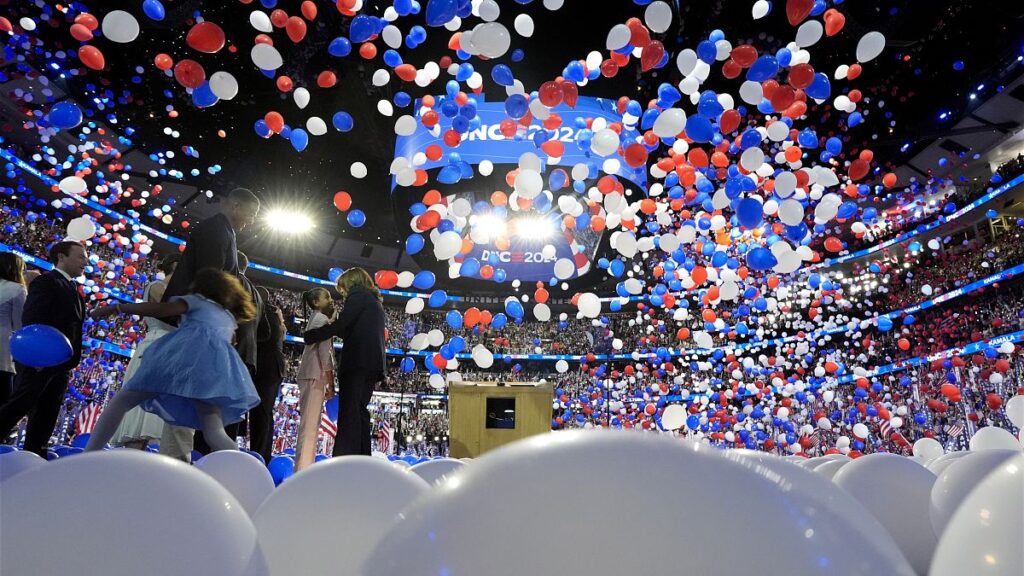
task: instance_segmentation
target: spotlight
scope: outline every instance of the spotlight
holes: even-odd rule
[[[488,214],[475,217],[472,223],[474,227],[485,234],[487,238],[495,238],[503,236],[507,230],[507,224],[505,219],[492,214]]]
[[[550,237],[556,232],[550,220],[546,218],[523,218],[515,221],[516,235],[522,238],[531,239],[545,239]]]
[[[268,211],[264,219],[267,225],[271,228],[282,233],[295,234],[303,234],[308,232],[316,226],[309,216],[300,212],[288,209],[277,208]]]

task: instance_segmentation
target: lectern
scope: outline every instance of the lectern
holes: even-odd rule
[[[529,383],[501,384],[494,382],[452,382],[449,387],[449,450],[452,457],[477,457],[489,450],[533,435],[550,432],[551,426],[553,387],[551,383]]]

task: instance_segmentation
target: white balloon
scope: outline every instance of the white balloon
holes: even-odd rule
[[[955,512],[962,503],[986,476],[1015,456],[1020,454],[1020,450],[985,450],[980,452],[973,452],[952,462],[938,477],[930,493],[930,519],[936,534],[941,536],[944,532]]]
[[[754,4],[752,8],[752,15],[755,20],[762,18],[767,15],[770,10],[770,4],[768,0],[757,0]]]
[[[489,160],[484,160],[479,163],[478,168],[479,173],[483,176],[489,176],[493,172],[494,164]]]
[[[524,199],[532,199],[539,195],[543,188],[543,178],[537,171],[526,169],[521,169],[514,181],[514,188],[516,193]]]
[[[427,336],[428,342],[432,347],[437,347],[443,344],[445,339],[444,334],[441,330],[437,329],[433,329],[428,332]]]
[[[306,468],[281,485],[257,512],[253,519],[264,555],[272,574],[358,574],[369,552],[399,519],[402,511],[415,499],[429,490],[429,485],[414,473],[393,466],[386,460],[360,456],[344,456],[330,459]]]
[[[617,24],[611,28],[606,39],[606,48],[609,50],[618,50],[629,44],[631,37],[631,30],[624,24]]]
[[[576,270],[575,262],[567,258],[561,258],[554,263],[554,271],[555,277],[561,280],[565,280],[572,277]]]
[[[398,281],[397,286],[401,288],[407,288],[411,286],[416,276],[410,271],[403,271],[398,274]]]
[[[440,234],[434,241],[434,254],[436,259],[440,261],[447,260],[455,256],[461,248],[462,242],[461,236],[456,231],[447,231]]]
[[[306,126],[307,131],[312,135],[319,136],[326,134],[327,130],[327,126],[324,120],[317,116],[313,116],[307,119]]]
[[[261,32],[268,33],[273,31],[272,23],[269,17],[264,11],[255,10],[250,13],[249,20],[252,27]]]
[[[935,459],[944,454],[944,450],[941,443],[932,438],[922,438],[913,443],[913,455],[925,458],[929,460]]]
[[[527,38],[532,37],[535,28],[533,19],[527,14],[524,13],[517,16],[514,21],[514,28],[519,35]]]
[[[543,303],[539,303],[534,306],[533,312],[534,316],[538,321],[542,322],[546,322],[550,320],[551,316],[551,312],[550,308],[547,304]]]
[[[765,156],[762,150],[758,146],[753,146],[743,151],[740,158],[740,164],[746,171],[753,172],[764,163]]]
[[[427,334],[423,333],[418,333],[411,338],[409,342],[409,347],[411,350],[420,351],[426,349],[429,345],[429,338]]]
[[[268,574],[259,551],[254,525],[237,499],[214,479],[183,462],[137,450],[114,450],[80,454],[52,462],[6,480],[0,492],[0,507],[3,511],[4,535],[0,542],[4,574],[65,574],[84,571],[95,574],[143,574],[150,575],[211,574],[234,575]],[[144,527],[164,526],[160,539]]]
[[[88,187],[87,182],[83,179],[77,176],[68,176],[61,180],[58,185],[60,190],[66,194],[73,194],[77,195],[85,193]]]
[[[410,136],[417,130],[417,121],[410,115],[403,115],[396,120],[394,131],[398,136]]]
[[[792,199],[787,199],[780,204],[779,211],[780,220],[788,226],[797,226],[803,219],[804,213],[804,209],[802,205],[799,201]]]
[[[432,486],[441,486],[451,476],[467,465],[460,460],[451,458],[441,458],[418,463],[412,466],[409,470],[420,477],[428,484]]]
[[[626,523],[608,522],[604,510],[593,504],[629,485],[645,487],[630,493],[630,507],[646,518],[645,546],[674,553],[644,555],[645,570],[655,574],[678,574],[680,558],[686,558],[686,573],[749,574],[763,570],[765,558],[771,558],[772,574],[807,574],[820,572],[819,558],[829,558],[829,574],[914,574],[896,549],[876,534],[866,533],[842,512],[858,513],[854,502],[829,503],[811,493],[828,483],[806,484],[813,475],[786,477],[757,463],[730,459],[705,447],[668,439],[621,432],[600,433],[577,431],[536,436],[486,454],[458,473],[456,480],[422,498],[403,513],[405,519],[384,537],[362,567],[367,576],[434,573],[511,575],[551,573],[551,563],[563,557],[566,550],[613,550],[633,532]],[[607,576],[633,570],[637,559],[628,554],[581,554],[573,558],[573,573]],[[717,503],[736,494],[761,494],[744,503],[744,523],[720,513]],[[696,499],[665,499],[664,495],[682,487],[699,487],[704,497]],[[574,487],[565,491],[537,491],[534,487],[538,470],[557,485]],[[735,543],[718,535],[728,533],[744,541],[744,554],[735,553]],[[799,553],[808,540],[813,540],[815,554]],[[564,510],[574,510],[571,523],[564,522]],[[679,518],[702,518],[701,522],[681,522]],[[833,488],[837,499],[844,496]]]
[[[373,85],[379,87],[387,85],[390,81],[390,74],[387,70],[379,69],[374,72],[371,81]]]
[[[930,494],[936,478],[928,469],[908,458],[886,453],[875,453],[860,457],[842,467],[834,476],[834,482],[860,501],[888,531],[918,574],[926,574],[937,540],[928,517]]]
[[[968,451],[960,451],[956,452],[950,452],[936,458],[929,462],[927,466],[937,477],[949,466],[958,459],[972,453]]]
[[[225,71],[217,71],[212,74],[209,79],[210,89],[219,99],[226,100],[231,100],[236,96],[239,90],[239,86],[237,81],[233,75]]]
[[[674,404],[665,408],[661,418],[661,423],[664,428],[668,430],[677,430],[683,426],[688,415],[686,410],[681,404]]]
[[[429,376],[428,381],[428,385],[432,388],[436,390],[443,390],[446,385],[444,376],[438,373],[434,373]]]
[[[265,465],[252,455],[243,452],[231,450],[222,450],[202,457],[195,463],[195,467],[213,478],[236,498],[251,518],[259,507],[274,490],[275,486],[274,481]]]
[[[856,58],[858,62],[863,63],[870,61],[880,55],[884,48],[886,40],[883,34],[877,31],[873,31],[867,33],[860,39],[856,48]]]
[[[500,8],[498,4],[495,0],[483,0],[477,9],[479,17],[486,22],[491,22],[497,20],[500,15]]]
[[[80,242],[88,240],[92,238],[96,235],[96,227],[92,220],[85,216],[81,216],[70,221],[67,228],[67,235],[69,239]]]
[[[367,177],[367,165],[363,163],[359,162],[352,162],[352,164],[348,170],[353,178],[363,178]]]
[[[259,68],[263,70],[276,70],[282,66],[283,60],[278,50],[269,44],[257,43],[252,48],[250,54],[252,62]]]
[[[605,128],[596,132],[591,142],[591,150],[596,154],[603,157],[608,156],[616,152],[619,146],[619,135],[611,129]]]
[[[472,358],[478,367],[482,369],[490,368],[494,362],[494,356],[483,344],[478,344],[472,349],[471,354]]]
[[[406,303],[405,310],[406,314],[414,315],[420,313],[425,308],[425,303],[423,299],[418,297],[409,299]]]
[[[978,429],[969,441],[971,451],[1002,449],[1021,450],[1021,445],[1007,429],[991,426]]]
[[[309,104],[310,100],[310,94],[308,90],[303,87],[299,87],[294,90],[293,95],[293,99],[295,103],[298,108],[303,109]]]
[[[556,362],[555,368],[557,373],[562,374],[566,373],[569,368],[568,362],[563,359]]]
[[[601,309],[601,303],[599,298],[596,294],[588,292],[581,295],[577,301],[578,308],[584,317],[592,318],[596,318],[600,315]]]
[[[669,108],[660,113],[655,120],[652,129],[655,134],[662,138],[672,138],[678,135],[685,129],[686,121],[686,116],[683,110],[676,108]]]
[[[399,49],[402,45],[402,34],[399,28],[396,26],[390,24],[385,26],[382,32],[381,37],[388,46],[393,49]]]
[[[799,47],[804,48],[814,45],[821,39],[824,30],[822,25],[818,20],[809,19],[798,27],[795,42]]]
[[[102,21],[101,27],[103,35],[108,39],[114,42],[121,43],[129,43],[135,40],[139,35],[140,30],[139,23],[133,15],[123,10],[113,10],[105,15]]]
[[[955,512],[941,538],[931,565],[930,576],[954,576],[992,574],[1024,574],[1024,556],[1021,552],[1021,544],[1024,540],[1024,490],[1024,454],[1019,453],[986,477],[967,497]]]
[[[47,463],[47,461],[33,452],[18,450],[0,455],[0,484],[9,479],[17,475]]]
[[[842,460],[829,460],[819,464],[814,468],[814,472],[821,475],[830,480],[834,479],[835,474],[844,466],[852,460],[844,457]]]
[[[660,0],[653,2],[645,9],[644,20],[650,30],[656,33],[664,33],[670,28],[672,21],[672,11],[668,4]]]
[[[511,44],[511,36],[507,28],[502,24],[498,22],[488,22],[477,25],[472,31],[471,39],[472,43],[473,53],[490,58],[498,58],[504,55],[508,50]]]
[[[1024,429],[1024,395],[1015,395],[1006,402],[1004,409],[1005,409],[1006,417],[1018,428]]]

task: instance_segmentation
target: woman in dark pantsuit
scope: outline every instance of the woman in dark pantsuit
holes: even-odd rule
[[[353,268],[343,273],[337,280],[338,291],[344,298],[344,307],[340,315],[334,322],[304,333],[305,344],[313,344],[335,337],[342,339],[343,345],[336,371],[339,403],[338,431],[333,451],[334,456],[371,454],[371,422],[368,407],[375,385],[385,378],[385,314],[380,293],[369,274],[361,268]]]

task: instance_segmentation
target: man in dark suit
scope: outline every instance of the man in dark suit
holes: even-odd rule
[[[260,331],[257,345],[256,368],[254,381],[261,403],[249,412],[250,449],[262,455],[265,461],[269,463],[272,453],[274,414],[275,403],[286,371],[286,363],[283,350],[283,344],[286,333],[282,310],[271,301],[269,291],[261,286],[256,288],[264,303],[264,321],[260,323]]]
[[[239,188],[230,192],[222,212],[193,226],[180,261],[164,293],[162,301],[166,302],[172,297],[187,294],[196,274],[204,268],[214,268],[238,276],[240,271],[236,239],[236,232],[254,224],[259,212],[260,201],[250,190]],[[190,461],[194,433],[191,429],[165,425],[160,442],[160,453],[186,461]],[[254,370],[256,360],[253,356],[252,365]],[[175,319],[169,319],[170,324]]]
[[[69,339],[73,352],[71,358],[65,363],[48,368],[36,369],[16,362],[15,391],[7,403],[0,407],[0,432],[5,438],[26,414],[29,419],[26,431],[24,449],[46,458],[48,441],[52,435],[68,384],[71,372],[81,360],[85,303],[73,279],[82,275],[88,262],[88,256],[84,247],[79,242],[65,241],[54,244],[49,251],[49,259],[54,265],[54,269],[36,278],[29,286],[22,317],[23,325],[42,324],[56,328]]]

